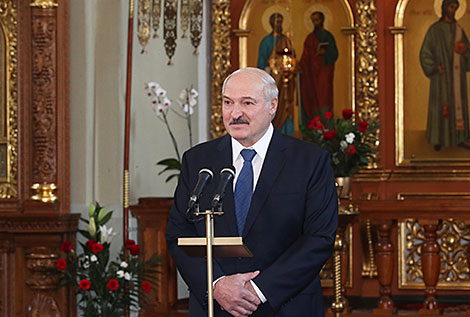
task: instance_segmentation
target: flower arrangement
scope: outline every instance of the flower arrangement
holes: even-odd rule
[[[350,177],[369,164],[375,162],[374,150],[372,146],[376,141],[374,132],[378,129],[378,122],[357,121],[353,120],[353,111],[350,109],[346,109],[342,111],[343,118],[335,119],[332,112],[324,112],[310,121],[303,127],[302,131],[304,139],[312,142],[327,150],[331,155],[332,165],[335,177]]]
[[[83,251],[79,252],[74,249],[70,241],[64,241],[60,248],[62,256],[56,263],[56,269],[52,272],[59,276],[59,286],[72,286],[79,296],[79,308],[83,316],[92,317],[124,316],[126,309],[138,311],[139,301],[146,303],[146,295],[156,283],[157,266],[160,259],[155,255],[144,261],[139,261],[140,247],[132,240],[128,240],[115,261],[110,261],[110,246],[115,234],[112,228],[107,228],[106,223],[112,218],[112,211],[106,213],[103,207],[96,203],[96,205],[90,204],[89,211],[89,220],[79,218],[88,225],[88,230],[78,230],[87,240],[85,244],[80,243]]]
[[[179,106],[177,111],[172,105],[172,101],[167,97],[167,92],[157,82],[149,82],[145,87],[147,95],[151,100],[152,108],[158,119],[164,122],[170,137],[176,154],[176,158],[170,158],[159,161],[156,165],[161,165],[165,167],[159,174],[169,171],[178,171],[167,177],[166,182],[170,181],[173,178],[178,176],[181,169],[181,157],[176,139],[171,129],[168,119],[168,113],[170,109],[178,116],[186,120],[189,140],[189,146],[192,147],[192,136],[191,117],[194,112],[194,108],[197,104],[198,92],[192,87],[183,89],[180,94],[177,102]]]

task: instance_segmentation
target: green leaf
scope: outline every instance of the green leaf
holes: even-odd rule
[[[166,182],[168,182],[172,179],[176,177],[179,177],[179,174],[174,174],[169,176],[168,176],[165,181]]]

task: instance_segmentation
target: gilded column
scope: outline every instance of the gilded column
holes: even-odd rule
[[[211,111],[211,134],[213,138],[219,137],[225,133],[222,116],[222,87],[225,77],[229,75],[231,65],[230,61],[231,43],[231,25],[230,4],[230,0],[214,0],[212,3],[212,38],[211,51],[212,59],[211,74],[212,81],[211,94],[211,100],[212,104]]]
[[[32,146],[32,173],[31,180],[33,193],[31,199],[52,202],[56,200],[54,192],[57,181],[57,159],[58,153],[57,130],[57,44],[57,27],[56,8],[58,4],[53,1],[37,0],[31,3],[32,27],[32,102],[31,106]]]

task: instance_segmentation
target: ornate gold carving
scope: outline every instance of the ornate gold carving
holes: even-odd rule
[[[5,62],[5,76],[8,80],[4,83],[5,113],[6,134],[4,141],[6,145],[6,178],[0,179],[0,198],[15,198],[18,194],[17,184],[18,154],[18,104],[17,89],[18,79],[17,72],[18,58],[17,43],[18,39],[17,32],[17,18],[16,1],[8,0],[0,3],[0,32],[2,32],[5,45],[4,56],[0,56]]]
[[[171,60],[175,52],[176,47],[177,31],[177,0],[165,0],[164,5],[164,41],[165,41],[164,45],[166,53],[169,58],[168,66],[173,64]]]
[[[137,29],[138,33],[137,35],[139,42],[142,47],[141,54],[145,54],[146,52],[145,48],[150,38],[151,30],[151,19],[152,15],[150,14],[151,10],[151,0],[139,0],[138,7],[138,20]]]
[[[30,4],[31,7],[35,7],[45,9],[55,8],[59,5],[52,0],[35,0],[34,2]]]
[[[127,208],[129,205],[129,170],[125,169],[127,170],[124,170],[124,178],[123,183],[124,181],[124,192],[123,196],[124,196],[123,202],[124,208]]]
[[[4,232],[13,233],[19,232],[23,233],[28,232],[32,233],[43,232],[74,232],[77,230],[78,222],[78,216],[70,216],[64,217],[60,219],[56,216],[47,217],[45,216],[40,219],[38,217],[30,216],[32,217],[22,216],[17,217],[11,217],[6,220],[0,220],[0,232]]]
[[[202,35],[203,12],[203,0],[191,0],[190,19],[190,36],[192,44],[195,49],[193,54],[197,54],[197,49],[200,43]]]
[[[357,56],[356,66],[357,72],[357,91],[356,98],[358,108],[356,112],[360,120],[364,120],[379,121],[378,92],[377,48],[376,15],[375,0],[359,0],[356,2],[357,14],[356,52]],[[379,146],[379,129],[373,136],[376,142],[370,145],[378,151]]]
[[[370,219],[368,219],[360,224],[360,229],[362,246],[365,256],[363,259],[362,271],[361,274],[363,277],[367,277],[372,278],[377,277],[378,273],[377,268],[375,261],[374,246],[376,242],[372,234],[372,225]]]
[[[222,117],[222,87],[224,79],[229,75],[231,65],[230,61],[231,43],[230,33],[231,25],[230,0],[216,0],[212,2],[212,45],[212,80],[211,99],[212,103],[211,120],[211,134],[214,139],[225,134],[225,130]]]
[[[443,220],[441,228],[437,232],[439,244],[441,248],[440,257],[441,263],[439,281],[437,285],[437,289],[470,289],[470,274],[467,259],[466,249],[470,239],[470,234],[469,229],[463,221],[452,219]],[[399,287],[406,288],[424,289],[425,287],[422,278],[423,274],[421,268],[421,248],[425,238],[423,227],[419,225],[417,221],[413,219],[408,219],[399,223]]]
[[[396,170],[391,174],[390,181],[410,181],[419,182],[417,181],[428,182],[459,181],[470,182],[470,171],[466,170],[435,170],[427,169],[425,170]]]
[[[161,11],[161,0],[153,0],[152,11],[152,20],[153,34],[153,38],[158,38],[158,36],[157,32],[159,28],[160,23]]]
[[[182,38],[186,38],[187,37],[186,33],[188,29],[189,25],[190,15],[190,0],[179,0],[181,1],[180,10],[180,21],[181,29],[183,33]]]
[[[33,138],[32,142],[33,156],[33,169],[32,182],[41,184],[46,183],[56,183],[57,169],[57,103],[56,96],[57,76],[57,70],[56,27],[57,21],[55,11],[47,12],[42,12],[33,10],[32,23],[32,49],[33,53],[32,70],[32,124]]]
[[[35,200],[39,200],[45,203],[52,203],[57,200],[57,196],[55,195],[55,191],[57,188],[55,184],[41,184],[37,183],[32,185],[31,189],[34,191],[32,196],[31,199]]]

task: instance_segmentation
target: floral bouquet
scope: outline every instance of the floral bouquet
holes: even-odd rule
[[[140,247],[132,240],[128,240],[116,260],[110,262],[110,247],[113,237],[117,234],[105,225],[112,217],[112,211],[107,213],[97,202],[95,206],[90,203],[89,214],[89,220],[79,218],[88,225],[88,230],[78,230],[87,240],[85,244],[81,243],[82,252],[75,251],[70,241],[64,241],[60,248],[63,257],[58,259],[54,273],[59,275],[59,286],[70,286],[74,287],[79,296],[79,308],[84,316],[90,317],[97,316],[105,317],[118,316],[124,316],[126,309],[138,311],[140,301],[146,303],[146,295],[156,283],[157,266],[160,260],[156,255],[145,261],[139,261]]]
[[[379,126],[377,122],[357,121],[353,120],[353,111],[350,109],[345,109],[342,113],[343,118],[334,119],[332,112],[324,112],[307,123],[302,129],[304,139],[312,142],[327,150],[331,155],[332,165],[335,177],[350,177],[371,163],[375,162],[375,153],[372,147],[376,140],[375,132]]]
[[[179,95],[177,111],[171,107],[172,103],[170,99],[167,96],[166,90],[161,87],[157,82],[149,82],[145,87],[147,94],[147,96],[151,98],[151,103],[153,110],[157,117],[159,119],[164,122],[171,139],[176,155],[176,159],[174,158],[165,159],[158,162],[157,165],[161,165],[166,167],[158,174],[160,175],[167,171],[177,171],[177,172],[168,176],[166,182],[179,175],[179,171],[181,170],[181,157],[176,139],[171,129],[168,119],[168,112],[170,109],[178,116],[186,120],[189,137],[189,146],[192,147],[192,136],[191,117],[194,112],[194,108],[197,104],[198,92],[194,89],[192,87],[183,89]]]

